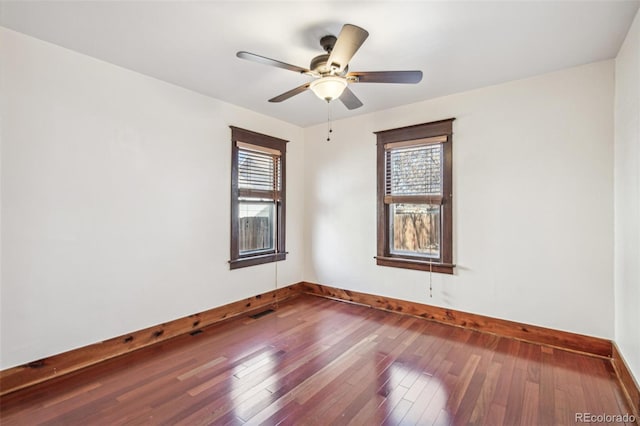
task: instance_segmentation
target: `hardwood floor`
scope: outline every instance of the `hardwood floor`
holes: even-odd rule
[[[196,334],[179,337],[58,379],[6,395],[0,401],[0,424],[8,425],[221,424],[420,424],[555,425],[576,423],[575,413],[619,415],[631,412],[608,360],[559,350],[356,305],[305,295],[281,303],[276,311],[258,318],[242,317],[209,327]]]

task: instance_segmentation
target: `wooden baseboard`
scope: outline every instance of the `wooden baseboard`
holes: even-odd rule
[[[616,373],[620,381],[621,386],[633,410],[633,414],[640,425],[640,387],[636,381],[635,381],[633,376],[617,346],[614,341],[613,346],[612,362]]]
[[[118,356],[188,333],[236,316],[250,313],[271,305],[275,302],[284,300],[299,294],[299,289],[294,286],[288,286],[239,301],[141,330],[32,362],[0,371],[0,395],[4,395],[81,369]]]
[[[352,302],[380,309],[407,314],[439,322],[534,343],[587,354],[610,358],[612,354],[612,344],[610,340],[520,323],[473,314],[460,311],[391,298],[335,288],[306,282],[295,285],[304,293],[345,301]]]

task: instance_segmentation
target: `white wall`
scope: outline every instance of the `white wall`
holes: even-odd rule
[[[614,333],[613,306],[613,124],[614,62],[606,61],[335,122],[331,142],[326,142],[326,125],[305,129],[305,169],[305,280],[332,286],[398,298],[611,339]],[[376,141],[374,131],[433,121],[454,116],[454,259],[457,265],[455,276],[433,274],[433,298],[429,298],[429,273],[377,266],[373,258],[376,253]],[[380,95],[394,87],[380,87]]]
[[[615,268],[615,340],[634,375],[640,383],[640,214],[640,12],[636,17],[616,60],[615,83]]]
[[[302,129],[82,55],[0,27],[1,159],[2,205],[1,368],[7,368],[271,290],[275,287],[275,264],[229,271],[230,124],[289,140],[288,155],[287,260],[277,265],[280,287],[302,280],[303,134]]]

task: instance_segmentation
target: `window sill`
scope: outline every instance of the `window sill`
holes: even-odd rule
[[[382,266],[393,267],[425,271],[430,271],[438,273],[450,274],[454,274],[455,265],[453,264],[434,263],[420,260],[399,258],[394,257],[376,256],[377,265]]]
[[[229,261],[230,269],[235,269],[257,265],[267,263],[285,260],[287,253],[274,253],[263,255],[259,255],[248,257],[243,258],[233,259]]]

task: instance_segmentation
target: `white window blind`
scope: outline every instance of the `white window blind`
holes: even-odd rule
[[[442,163],[443,153],[443,147],[441,143],[394,147],[391,143],[385,150],[385,193],[384,202],[388,204],[405,202],[419,203],[440,204],[442,200],[443,186],[443,167]]]
[[[255,198],[275,200],[279,200],[281,192],[281,157],[279,152],[274,150],[266,150],[243,143],[238,143],[238,181],[239,195],[244,198]]]

